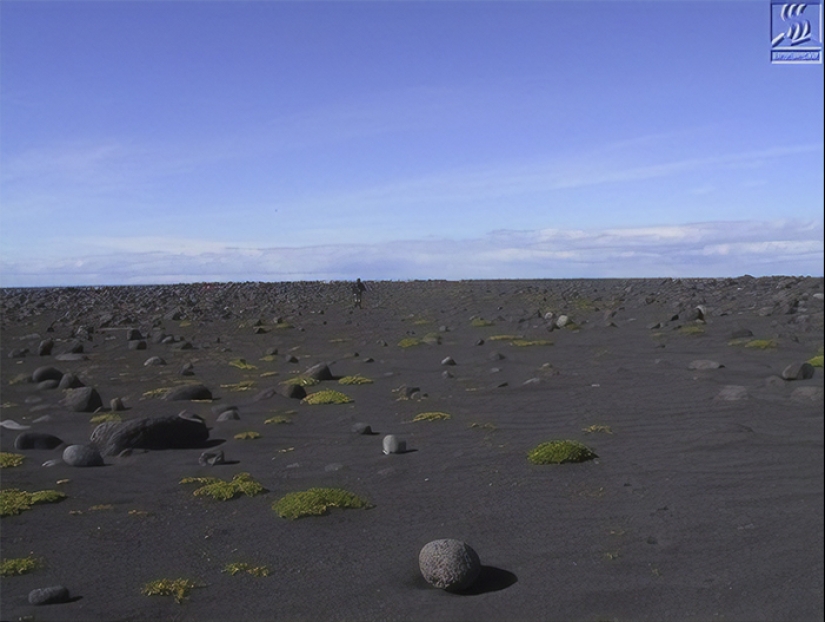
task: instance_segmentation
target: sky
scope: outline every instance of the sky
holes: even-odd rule
[[[771,65],[771,8],[768,0],[714,1],[325,1],[34,1],[4,0],[0,4],[0,287],[137,284],[228,281],[707,277],[823,274],[823,65]]]

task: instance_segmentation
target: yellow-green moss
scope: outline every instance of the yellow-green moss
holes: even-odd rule
[[[163,387],[144,392],[142,395],[145,398],[158,398],[163,397],[171,391],[171,388],[167,387]]]
[[[306,397],[301,400],[304,403],[313,405],[324,404],[344,404],[354,402],[351,398],[340,392],[332,390],[323,390],[306,396]]]
[[[513,341],[518,340],[524,337],[520,335],[504,334],[506,335],[494,335],[487,338],[488,340],[493,341]]]
[[[244,370],[253,370],[258,368],[254,365],[249,363],[243,358],[239,358],[233,360],[229,362],[229,365]]]
[[[244,572],[251,575],[259,577],[264,577],[269,575],[270,571],[268,567],[263,565],[261,566],[253,566],[247,563],[240,562],[236,563],[227,564],[222,571],[232,576]]]
[[[292,424],[292,419],[288,417],[284,416],[277,416],[266,419],[264,422],[266,424]]]
[[[255,431],[248,431],[236,434],[233,436],[237,440],[252,440],[260,438],[261,434]]]
[[[5,577],[23,575],[37,568],[42,564],[35,558],[30,556],[23,558],[11,558],[0,560],[0,576]]]
[[[555,440],[540,444],[528,453],[528,460],[534,464],[558,464],[570,462],[581,462],[598,457],[591,450],[584,445],[576,441],[570,440]]]
[[[272,508],[283,518],[295,519],[308,516],[318,516],[326,514],[330,508],[366,508],[370,507],[369,503],[355,494],[342,489],[324,488],[312,488],[305,491],[289,493],[273,504]]]
[[[594,424],[582,429],[586,433],[590,433],[601,432],[609,434],[613,433],[609,426]]]
[[[745,348],[760,349],[769,349],[778,347],[778,341],[773,339],[767,340],[758,340],[752,340],[745,343]]]
[[[496,325],[493,321],[482,319],[484,318],[475,318],[470,322],[471,326],[479,328],[484,327],[488,327]]]
[[[451,418],[451,415],[441,412],[425,412],[417,415],[413,418],[413,422],[426,421],[431,421],[446,420]]]
[[[141,589],[143,595],[150,596],[173,596],[176,602],[180,603],[188,595],[191,590],[202,586],[188,579],[179,578],[177,579],[160,579],[148,583]]]
[[[22,463],[24,459],[23,455],[19,454],[4,452],[0,452],[0,468],[9,468],[18,466]]]
[[[373,380],[363,376],[359,375],[353,375],[340,378],[338,382],[342,385],[357,385],[372,384]]]
[[[825,358],[822,354],[811,358],[807,362],[814,367],[818,367],[822,368],[825,362]]]
[[[705,330],[704,326],[700,325],[687,325],[679,328],[678,330],[681,334],[698,336],[704,334]]]
[[[122,416],[112,413],[105,413],[97,415],[90,418],[90,424],[98,424],[108,422],[118,422],[122,421]]]
[[[535,340],[517,339],[512,341],[512,345],[520,347],[539,346],[548,346],[553,345],[553,341],[549,340],[543,340],[539,339]]]
[[[402,348],[407,348],[422,345],[423,341],[421,339],[409,337],[410,338],[405,338],[398,342],[398,346]]]
[[[181,484],[197,483],[203,485],[194,491],[192,495],[199,496],[210,496],[217,500],[223,501],[232,499],[242,494],[250,497],[265,492],[265,488],[259,483],[254,480],[249,473],[239,473],[233,477],[232,481],[227,481],[216,478],[188,477],[181,480]]]
[[[295,385],[304,387],[308,387],[317,385],[320,381],[314,378],[307,376],[300,375],[285,380],[280,383],[285,386]]]
[[[223,384],[219,386],[230,391],[239,392],[247,391],[252,389],[255,385],[255,381],[251,380],[246,380],[238,383],[232,384]]]
[[[0,490],[0,517],[15,515],[23,511],[28,510],[34,505],[44,503],[54,503],[66,498],[66,494],[53,490],[45,490],[32,493],[15,489]]]

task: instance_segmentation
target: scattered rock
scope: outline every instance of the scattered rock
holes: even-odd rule
[[[31,426],[24,425],[20,424],[15,421],[11,419],[7,419],[0,421],[0,428],[3,428],[13,430],[21,430],[30,429]]]
[[[746,387],[737,385],[727,385],[720,391],[714,399],[718,401],[736,401],[748,398],[748,393]]]
[[[202,384],[194,384],[190,385],[185,385],[174,388],[168,392],[164,398],[167,401],[213,400],[213,398],[210,390]]]
[[[452,357],[448,356],[441,361],[441,365],[448,366],[455,366],[456,364],[455,360]]]
[[[110,410],[113,412],[125,411],[125,406],[123,402],[122,398],[118,397],[114,398],[110,401]]]
[[[35,369],[31,376],[31,382],[38,383],[47,380],[55,380],[60,381],[64,373],[51,366],[43,366]]]
[[[365,423],[359,423],[354,423],[351,429],[353,433],[358,434],[365,435],[369,435],[373,434],[373,430],[372,430],[371,426]]]
[[[715,361],[709,360],[694,360],[688,365],[688,369],[695,370],[711,370],[715,369],[724,368],[724,365]]]
[[[64,443],[61,439],[51,434],[38,432],[23,432],[16,437],[14,444],[15,449],[23,450],[34,449],[44,449],[51,450]]]
[[[333,380],[334,378],[327,364],[320,363],[311,367],[305,371],[305,375],[316,380],[321,381]]]
[[[93,412],[102,407],[103,403],[100,395],[93,387],[82,387],[69,390],[66,396],[61,402],[65,407],[74,412]]]
[[[35,589],[30,592],[28,596],[28,602],[32,605],[43,605],[67,603],[70,599],[70,594],[68,589],[60,585]]]
[[[51,354],[55,342],[51,339],[47,339],[40,342],[38,349],[38,356],[47,356]]]
[[[184,376],[189,376],[194,375],[194,365],[190,362],[183,364],[180,370],[179,375]]]
[[[386,435],[383,440],[383,453],[388,455],[392,454],[406,453],[406,441],[401,439],[394,435]]]
[[[238,411],[234,408],[223,411],[217,418],[217,422],[223,422],[233,420],[241,420]]]
[[[81,467],[88,467],[103,466],[104,462],[100,452],[96,447],[89,445],[70,445],[64,449],[62,456],[64,462],[70,466]]]
[[[293,399],[304,399],[307,395],[306,391],[304,387],[296,384],[289,384],[284,389],[286,397]]]
[[[166,366],[166,361],[159,356],[154,356],[149,358],[144,362],[144,366]]]
[[[213,466],[223,464],[225,463],[225,457],[223,451],[218,450],[214,451],[208,451],[201,454],[198,461],[200,466]]]
[[[790,381],[799,380],[806,380],[812,378],[814,375],[814,367],[809,363],[805,362],[803,363],[796,363],[789,365],[783,370],[782,375],[783,379]]]
[[[460,540],[450,539],[441,539],[430,542],[423,547],[419,554],[419,568],[425,580],[432,586],[449,591],[458,592],[469,588],[478,577],[481,571],[481,564],[478,554],[468,545]]]
[[[63,375],[57,387],[62,390],[69,389],[74,389],[84,387],[84,384],[76,375],[69,373]]]
[[[791,394],[791,400],[802,403],[813,402],[818,402],[823,400],[823,388],[815,386],[802,386],[795,389]]]

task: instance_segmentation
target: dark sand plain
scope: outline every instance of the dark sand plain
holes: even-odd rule
[[[25,454],[23,465],[1,470],[2,487],[29,490],[60,489],[68,498],[0,519],[2,558],[34,556],[43,562],[33,573],[2,578],[2,620],[63,621],[453,620],[494,621],[822,621],[823,607],[823,369],[807,380],[780,380],[784,368],[823,353],[822,278],[745,278],[728,279],[371,282],[362,309],[352,309],[348,283],[205,284],[149,287],[3,290],[0,358],[0,416],[72,443],[88,443],[93,414],[67,411],[59,389],[41,390],[22,379],[44,364],[76,375],[104,399],[123,398],[125,419],[177,414],[184,409],[204,418],[228,465],[198,466],[202,448],[151,451],[107,459],[103,467],[41,466],[63,450],[14,450],[17,431],[2,427],[2,451]],[[485,568],[467,593],[454,594],[428,587],[417,570],[420,547],[437,538],[459,538],[476,549]],[[291,521],[279,517],[270,506],[284,494],[316,486],[343,487],[369,500],[375,507]],[[346,387],[329,380],[307,390],[337,388],[355,400],[345,405],[310,405],[283,396],[282,381],[322,361],[338,376],[361,374],[375,383]],[[229,477],[248,471],[268,492],[223,502],[195,496],[180,479],[191,476]],[[578,439],[598,454],[598,459],[579,464],[532,466],[525,456],[540,441]],[[147,581],[183,577],[201,584],[182,602],[140,593]],[[196,381],[212,390],[214,402],[169,402],[145,393]],[[71,603],[32,607],[26,599],[32,589],[60,584],[70,589]],[[233,561],[267,566],[272,574],[262,577],[222,572]],[[413,452],[384,456],[381,438],[400,434]],[[240,420],[217,423],[213,405],[236,404]],[[577,327],[550,330],[545,313],[567,314]],[[136,328],[148,339],[146,350],[129,350],[126,330]],[[61,361],[57,357],[79,338],[85,360]],[[554,345],[517,346],[495,335],[516,335]],[[449,421],[411,422],[417,413],[448,412]],[[689,370],[694,360],[717,360],[720,369]],[[56,342],[51,356],[38,356],[38,344],[49,337]],[[745,387],[738,400],[719,399],[730,385]],[[431,342],[403,349],[401,339],[428,336]],[[376,435],[353,434],[354,422],[371,424]],[[766,349],[744,346],[753,339],[776,341]],[[401,386],[421,388],[408,399],[398,399]],[[697,305],[704,306],[705,323],[689,319]],[[259,431],[256,440],[235,440],[235,433]],[[152,355],[165,358],[166,366],[143,366]],[[292,419],[289,424],[265,424],[278,414]],[[244,370],[229,364],[238,358],[256,367]],[[174,336],[173,343],[155,343],[157,333]],[[178,374],[185,363],[193,364],[193,377]],[[473,326],[471,318],[491,320],[492,327]],[[594,425],[609,427],[611,433],[584,431]],[[256,400],[269,387],[281,394]],[[745,328],[753,337],[731,341]],[[231,386],[252,380],[248,391]]]

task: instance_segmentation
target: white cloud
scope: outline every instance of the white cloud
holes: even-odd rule
[[[357,276],[374,280],[385,279],[443,278],[448,279],[500,278],[672,277],[795,274],[822,275],[824,247],[822,222],[809,223],[744,221],[699,223],[676,226],[620,229],[497,231],[483,237],[462,240],[432,239],[373,244],[350,244],[307,246],[290,248],[234,248],[219,242],[144,236],[107,240],[108,252],[92,255],[67,255],[58,260],[39,260],[36,256],[0,262],[0,284],[5,287],[98,284],[125,284],[212,281],[273,281],[351,279]]]

